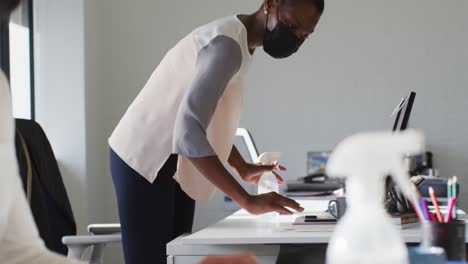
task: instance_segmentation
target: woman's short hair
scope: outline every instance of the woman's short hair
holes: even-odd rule
[[[296,2],[300,1],[309,2],[315,6],[320,13],[323,13],[324,11],[325,5],[324,0],[279,0],[279,3],[282,4],[293,4]]]

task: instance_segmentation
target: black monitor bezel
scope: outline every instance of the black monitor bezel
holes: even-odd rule
[[[395,121],[393,127],[393,131],[403,131],[407,129],[409,124],[410,119],[414,103],[416,97],[416,93],[412,91],[409,94],[404,100],[403,105],[396,114]],[[401,117],[403,113],[403,117],[401,119]]]

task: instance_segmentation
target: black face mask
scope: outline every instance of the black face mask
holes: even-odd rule
[[[279,13],[277,13],[277,17],[278,21],[276,27],[271,31],[269,31],[267,26],[268,22],[268,16],[267,14],[263,46],[265,52],[274,58],[280,59],[288,57],[297,52],[300,47],[303,43],[305,39],[299,38],[289,27],[279,20]]]

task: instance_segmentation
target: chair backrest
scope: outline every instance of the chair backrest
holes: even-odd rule
[[[26,150],[30,158],[30,172],[32,173],[31,190],[31,210],[40,235],[48,249],[55,252],[63,255],[67,255],[67,247],[63,245],[61,241],[63,236],[76,235],[76,225],[71,207],[62,177],[54,154],[48,139],[46,135],[39,124],[30,120],[16,119],[16,126],[17,130],[16,145],[17,155],[21,177],[23,181],[23,186],[27,189],[27,175],[28,167],[26,157]],[[24,139],[26,149],[23,148],[22,139]]]
[[[250,157],[253,163],[255,163],[259,162],[259,153],[252,136],[250,132],[247,129],[243,128],[238,128],[236,132],[236,136],[242,137],[245,143]]]

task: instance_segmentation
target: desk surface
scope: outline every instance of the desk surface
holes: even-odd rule
[[[253,216],[243,210],[241,210],[214,225],[193,234],[185,237],[181,239],[182,244],[199,245],[208,245],[247,244],[323,244],[328,243],[333,231],[335,225],[294,226],[291,224],[298,215],[298,214],[290,216],[282,215],[279,218],[279,225],[275,227],[267,224],[258,216]],[[326,200],[303,200],[299,201],[304,207],[306,211],[299,215],[326,211],[328,204],[328,199]],[[407,243],[420,243],[420,233],[419,228],[401,230],[403,239]]]

